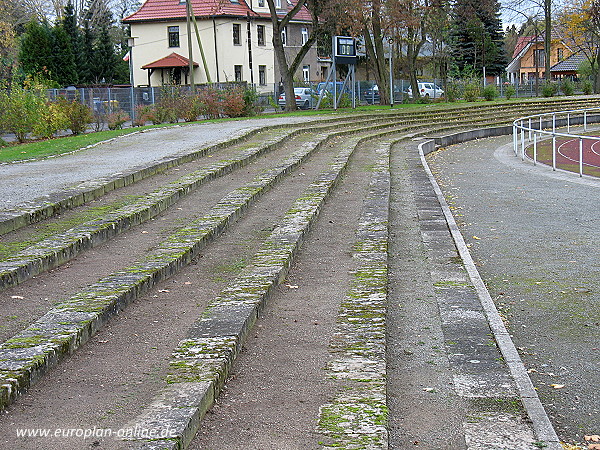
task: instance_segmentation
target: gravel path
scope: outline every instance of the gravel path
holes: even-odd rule
[[[0,179],[11,181],[0,183],[0,197],[4,200],[1,209],[8,209],[20,204],[61,191],[85,182],[107,177],[134,167],[145,167],[164,158],[184,155],[197,150],[204,145],[231,139],[241,135],[253,129],[263,127],[267,124],[276,125],[306,121],[305,117],[254,119],[213,123],[205,123],[155,129],[122,137],[64,156],[25,163],[0,165]]]
[[[542,401],[561,439],[568,442],[583,442],[583,435],[598,434],[600,429],[600,270],[595,249],[600,239],[600,228],[595,224],[600,181],[552,171],[547,167],[524,162],[512,155],[511,137],[503,137],[465,143],[437,152],[429,157],[429,161],[454,213],[481,273],[496,304],[509,323],[510,332]]]

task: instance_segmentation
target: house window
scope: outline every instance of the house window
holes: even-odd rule
[[[557,57],[558,61],[562,61],[564,58],[564,49],[562,48],[558,48],[557,51]]]
[[[265,26],[263,25],[257,25],[257,35],[258,45],[260,46],[264,46],[265,44]]]
[[[539,68],[540,67],[544,67],[545,65],[545,51],[542,49],[535,49],[534,52],[534,65]]]
[[[236,82],[241,82],[242,80],[242,65],[234,65],[234,78]]]
[[[178,47],[180,46],[179,33],[179,27],[177,26],[169,26],[168,29],[168,43],[169,47]]]
[[[259,65],[259,84],[263,86],[267,84],[266,79],[266,66],[264,65]]]
[[[328,66],[321,66],[321,79],[324,80],[327,78],[328,74]]]
[[[301,30],[301,45],[305,45],[308,40],[309,35],[308,32],[308,28],[304,27],[302,27]]]
[[[264,7],[265,5],[265,4],[264,0],[258,0],[258,7]]]
[[[275,6],[277,9],[281,9],[282,5],[281,0],[275,0]]]
[[[304,65],[303,68],[303,81],[308,82],[310,81],[310,65]]]
[[[233,44],[236,45],[241,45],[241,25],[239,24],[235,24],[234,22],[233,27]]]
[[[283,46],[286,46],[287,44],[287,26],[284,26],[281,32],[281,38]]]

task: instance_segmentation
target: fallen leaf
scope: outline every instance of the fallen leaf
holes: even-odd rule
[[[480,238],[476,236],[473,236],[473,239],[478,240],[480,240]]]
[[[586,441],[599,442],[600,442],[600,435],[587,435],[583,437]]]
[[[24,297],[22,296],[14,295],[10,297],[13,299],[24,299]]]
[[[296,289],[300,288],[296,285],[288,285],[290,284],[286,285],[286,287],[288,287],[290,289]]]
[[[555,389],[560,389],[565,387],[565,385],[559,384],[550,384],[551,387]]]
[[[167,289],[161,289],[157,291],[160,293],[167,293],[171,292]]]
[[[142,234],[148,234],[148,231],[141,231]]]
[[[589,444],[588,446],[588,450],[600,450],[600,444]]]

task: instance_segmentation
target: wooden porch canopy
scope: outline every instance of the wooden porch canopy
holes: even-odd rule
[[[148,85],[151,85],[150,78],[153,72],[159,68],[161,71],[161,80],[164,85],[164,68],[174,72],[174,69],[178,69],[185,74],[185,84],[188,84],[187,78],[189,71],[189,59],[174,52],[167,56],[143,66],[141,68],[148,71]],[[193,62],[193,67],[198,67],[199,63]]]

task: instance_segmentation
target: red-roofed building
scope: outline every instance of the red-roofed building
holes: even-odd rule
[[[271,91],[281,81],[272,43],[272,25],[267,0],[247,0],[254,3],[248,3],[244,0],[191,0],[191,6],[195,17],[208,72],[212,82],[243,81],[256,85],[259,91]],[[185,0],[146,0],[139,10],[122,21],[131,26],[131,35],[135,38],[132,54],[134,86],[159,86],[165,84],[189,84],[189,58]],[[305,8],[286,27],[283,36],[286,48],[291,57],[308,37],[311,30],[311,16]],[[298,71],[297,78],[309,81],[321,81],[327,76],[328,64],[319,62],[315,48],[308,53]],[[192,56],[195,83],[206,83],[208,79],[193,23],[191,29]],[[292,6],[291,0],[275,0],[276,6],[282,8],[281,13]]]
[[[509,79],[513,83],[523,83],[536,78],[544,78],[545,66],[544,36],[525,36],[518,39],[511,61],[506,69]],[[553,39],[551,45],[550,64],[553,66],[562,61],[570,57],[573,53],[570,48],[558,39]]]

